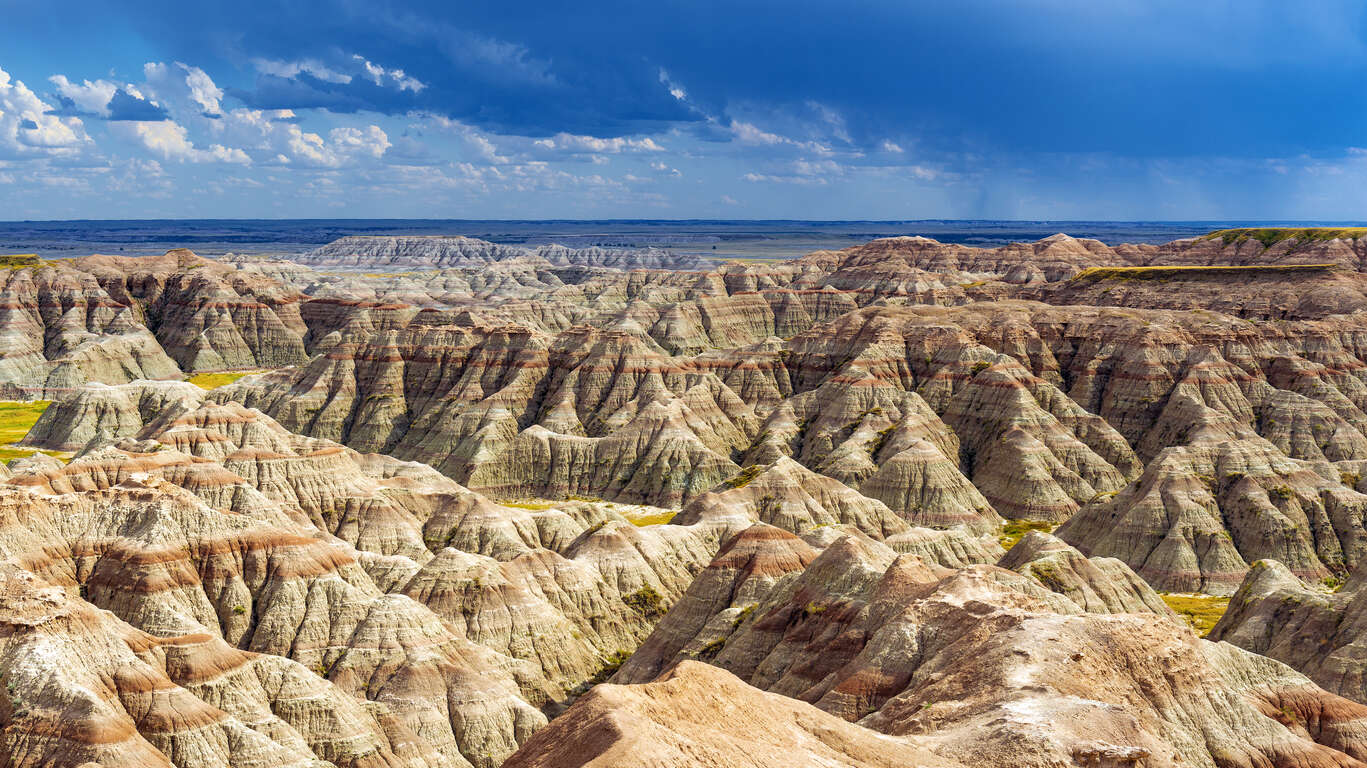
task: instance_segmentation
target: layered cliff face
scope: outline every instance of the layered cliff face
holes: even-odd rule
[[[16,394],[49,398],[89,381],[117,384],[140,378],[176,377],[180,371],[130,305],[117,303],[99,284],[94,276],[64,263],[46,263],[39,266],[3,270],[0,279],[0,384],[12,386]]]
[[[1309,577],[1341,572],[1359,562],[1363,525],[1352,520],[1365,497],[1336,481],[1367,457],[1367,389],[1360,378],[1364,338],[1350,315],[1278,323],[1243,320],[1211,312],[1053,306],[1004,299],[958,307],[874,306],[850,311],[785,338],[728,334],[742,346],[691,354],[662,346],[658,307],[613,312],[600,326],[577,325],[555,332],[442,311],[371,311],[320,325],[319,354],[306,368],[247,379],[210,396],[263,409],[291,430],[431,464],[459,482],[496,496],[582,496],[676,508],[742,471],[759,471],[784,457],[884,506],[911,526],[953,527],[988,533],[1004,518],[1061,522],[1086,512],[1060,533],[1090,554],[1119,557],[1167,589],[1229,593],[1252,560],[1277,555]],[[1191,493],[1169,494],[1173,481],[1191,485]],[[1177,501],[1184,521],[1177,524],[1166,499]],[[763,301],[753,310],[771,318],[772,302]]]
[[[120,384],[139,379],[179,378],[183,373],[204,370],[274,367],[301,363],[307,360],[302,341],[307,329],[299,313],[300,294],[267,277],[246,273],[179,249],[158,257],[94,256],[5,269],[0,275],[0,331],[6,342],[0,346],[0,381],[25,396],[56,397],[88,382]]]
[[[271,279],[255,276],[198,256],[187,250],[172,250],[160,257],[92,256],[75,262],[77,268],[91,273],[116,302],[131,307],[145,325],[155,333],[162,348],[186,371],[273,367],[297,364],[306,360],[302,340],[306,328],[298,310],[302,296]]]
[[[498,505],[424,466],[381,455],[362,455],[331,442],[290,433],[268,417],[234,403],[223,405],[192,402],[173,404],[144,425],[130,424],[104,444],[94,443],[70,465],[17,474],[10,482],[64,494],[108,487],[136,477],[156,477],[181,486],[215,508],[231,514],[270,515],[352,546],[358,565],[383,592],[407,595],[435,610],[459,635],[534,665],[545,679],[527,689],[529,698],[561,698],[597,673],[608,656],[634,647],[716,550],[716,536],[700,529],[654,526],[639,529],[609,509],[585,504],[530,509]],[[167,390],[174,384],[147,385],[148,390]],[[94,419],[97,413],[87,407],[77,413]],[[529,643],[526,636],[543,637],[543,642]]]

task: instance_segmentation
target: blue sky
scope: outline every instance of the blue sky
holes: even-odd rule
[[[216,217],[667,218],[1367,219],[1367,4],[1346,1],[984,0],[874,2],[869,0],[540,2],[238,1],[0,2],[0,219]]]

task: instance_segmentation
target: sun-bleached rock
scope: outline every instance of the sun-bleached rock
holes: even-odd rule
[[[912,740],[891,738],[843,721],[802,702],[756,690],[725,671],[703,664],[685,661],[651,683],[639,686],[598,686],[503,765],[509,768],[573,768],[580,765],[607,768],[645,765],[715,767],[743,765],[770,768],[812,768],[832,766],[868,766],[872,768],[913,765],[929,768],[955,768],[958,764],[927,751]]]

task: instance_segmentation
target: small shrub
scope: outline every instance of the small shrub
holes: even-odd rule
[[[768,523],[775,519],[781,509],[782,504],[778,497],[772,494],[766,493],[758,499],[756,504],[757,516],[760,521]]]
[[[1033,530],[1042,531],[1048,533],[1053,531],[1057,524],[1044,521],[1018,520],[1012,520],[1007,522],[999,536],[999,542],[1004,548],[1009,550],[1029,532]]]
[[[660,615],[662,612],[663,598],[651,585],[646,585],[622,599],[625,604],[644,616],[651,617]]]
[[[631,657],[628,651],[619,649],[606,658],[602,667],[588,681],[590,685],[596,685],[605,682]]]
[[[232,610],[235,615],[243,615],[247,612],[245,606],[239,604],[233,606]]]
[[[697,659],[705,661],[709,661],[715,658],[721,651],[724,647],[727,641],[726,637],[720,637],[704,645],[696,654]]]
[[[991,367],[990,363],[986,361],[979,361],[974,363],[971,370],[973,375],[975,376]]]
[[[746,486],[764,471],[764,467],[757,465],[753,465],[743,468],[739,474],[725,481],[725,485],[733,489],[741,488]]]
[[[1285,501],[1291,499],[1293,495],[1292,489],[1286,485],[1281,485],[1268,489],[1267,493],[1272,498],[1281,501]]]
[[[756,608],[756,604],[750,604],[741,610],[732,623],[732,630],[734,631],[739,628],[741,624],[753,614]]]

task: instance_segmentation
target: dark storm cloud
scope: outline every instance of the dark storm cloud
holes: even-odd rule
[[[1343,98],[1363,81],[1363,6],[1327,1],[1312,8],[1267,0],[1238,3],[1120,2],[1099,4],[1077,0],[962,0],[956,3],[805,0],[784,3],[695,0],[563,3],[296,2],[280,4],[248,0],[227,10],[166,3],[161,13],[146,15],[189,54],[211,52],[227,60],[252,57],[341,59],[360,51],[369,59],[403,69],[429,86],[417,94],[373,87],[358,78],[347,84],[263,80],[235,91],[246,103],[292,108],[307,106],[398,113],[417,108],[500,131],[539,135],[560,131],[615,136],[700,120],[699,113],[671,96],[658,79],[661,67],[686,89],[695,108],[716,113],[736,104],[781,108],[816,100],[847,115],[854,140],[914,133],[930,147],[991,147],[1023,152],[1098,151],[1137,155],[1272,154],[1363,144],[1360,100]]]
[[[168,114],[164,108],[132,95],[122,88],[114,93],[107,107],[109,114],[107,119],[113,121],[160,121],[168,119]]]

